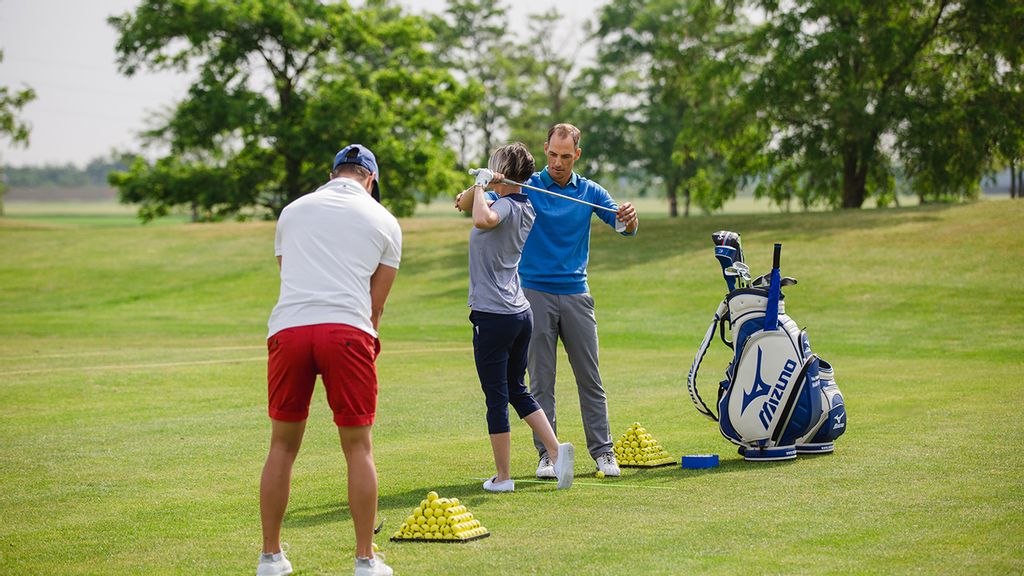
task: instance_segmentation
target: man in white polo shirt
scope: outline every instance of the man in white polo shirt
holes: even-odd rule
[[[377,388],[375,361],[380,349],[376,328],[400,264],[402,236],[398,222],[379,202],[379,170],[372,151],[354,143],[336,154],[329,182],[285,207],[276,226],[275,250],[280,268],[280,297],[269,319],[268,354],[268,410],[272,423],[271,443],[260,484],[260,506],[264,548],[257,569],[258,576],[291,574],[293,569],[280,547],[280,530],[288,499],[292,467],[300,447],[317,374],[321,375],[348,467],[348,499],[356,535],[356,575],[390,575],[393,571],[372,553],[373,525],[377,508],[377,477],[372,451],[371,429],[375,415]]]

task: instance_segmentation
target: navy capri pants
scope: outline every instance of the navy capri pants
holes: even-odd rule
[[[528,309],[519,314],[498,314],[472,310],[470,317],[473,327],[474,359],[484,395],[487,409],[486,416],[489,434],[509,433],[508,405],[511,404],[520,418],[527,416],[541,408],[525,385],[528,351],[533,325],[532,311]]]

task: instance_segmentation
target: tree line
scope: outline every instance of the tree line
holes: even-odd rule
[[[441,14],[413,15],[387,0],[368,0],[360,5],[312,0],[143,0],[135,10],[108,19],[117,32],[118,66],[129,77],[141,70],[179,70],[196,76],[186,96],[162,112],[142,142],[170,151],[153,161],[137,154],[126,169],[109,176],[123,201],[140,204],[142,218],[153,218],[185,204],[211,220],[256,207],[271,215],[325,181],[330,155],[350,141],[370,145],[381,159],[384,203],[397,215],[410,215],[418,204],[465,188],[465,168],[482,164],[492,148],[510,139],[526,142],[539,158],[548,125],[561,121],[573,122],[584,131],[582,172],[612,186],[668,197],[670,215],[717,210],[744,188],[781,206],[860,208],[868,198],[883,206],[897,201],[900,190],[927,202],[974,198],[984,175],[1009,167],[1017,197],[1024,163],[1024,35],[1024,5],[1010,0],[909,0],[897,3],[866,0],[610,0],[581,27],[554,11],[532,15],[526,29],[511,29],[507,5],[500,0],[449,0]],[[596,55],[583,66],[581,51]]]
[[[4,175],[7,185],[11,187],[36,188],[41,187],[60,187],[107,186],[109,175],[114,172],[126,171],[132,160],[131,156],[122,156],[115,154],[108,156],[98,156],[81,167],[69,162],[64,164],[47,164],[39,166],[9,166],[4,168]]]
[[[22,108],[36,97],[34,90],[28,87],[16,90],[6,86],[0,86],[0,141],[6,140],[13,146],[22,146],[27,145],[31,128],[19,116]],[[2,167],[0,167],[0,216],[4,215],[3,196],[6,186]],[[0,64],[5,56],[0,49]]]

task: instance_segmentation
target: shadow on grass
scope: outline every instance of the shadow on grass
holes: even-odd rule
[[[698,470],[683,469],[677,464],[648,469],[636,468],[624,468],[622,477],[598,479],[590,475],[576,475],[576,484],[582,489],[632,489],[643,490],[648,483],[652,489],[675,488],[684,489],[688,480],[707,476],[740,473],[755,469],[775,468],[793,465],[798,460],[753,463],[737,458],[721,460],[718,467]],[[406,515],[424,499],[429,491],[435,491],[445,498],[457,498],[471,510],[493,496],[483,491],[481,479],[468,482],[429,486],[398,493],[383,494],[379,496],[378,508],[383,511],[398,509],[400,517],[387,517],[388,513],[384,511],[385,521],[381,534],[388,534],[404,521]],[[350,521],[351,514],[346,500],[335,500],[312,506],[290,508],[284,520],[284,528],[308,527]],[[517,478],[516,492],[529,493],[555,490],[555,480],[539,481],[530,476]]]
[[[671,477],[683,480],[700,477],[735,473],[746,472],[754,468],[758,469],[784,467],[793,464],[797,460],[761,462],[749,462],[739,458],[720,459],[718,467],[702,469],[684,469],[677,465],[657,469],[659,473],[653,475],[659,477]]]
[[[474,481],[466,483],[452,484],[442,486],[432,485],[428,487],[397,493],[381,494],[378,499],[378,510],[397,509],[406,513],[399,518],[385,518],[385,525],[381,532],[390,534],[389,529],[401,524],[407,514],[423,500],[428,492],[432,490],[447,498],[459,498],[460,502],[470,508],[483,502],[489,495],[482,492],[481,482]],[[351,515],[347,500],[337,501],[337,500],[316,505],[289,509],[284,520],[284,527],[289,528],[314,526],[333,523],[351,521]]]
[[[643,488],[647,485],[654,489],[675,488],[684,489],[687,481],[703,477],[736,474],[756,468],[761,469],[792,465],[797,459],[777,462],[749,462],[739,458],[723,459],[715,468],[695,469],[683,469],[677,464],[652,468],[623,468],[623,477],[598,479],[590,475],[578,475],[574,482],[581,488],[589,489],[594,488],[620,489]],[[410,510],[418,506],[431,490],[446,498],[457,498],[470,509],[495,496],[487,493],[481,488],[482,479],[464,483],[439,486],[434,484],[407,491],[379,496],[378,508],[382,510],[397,509],[402,517],[398,518],[386,518],[381,534],[387,534],[404,521]],[[300,528],[351,521],[352,517],[346,500],[334,500],[317,505],[289,508],[284,524],[285,528]],[[530,477],[516,478],[516,493],[555,491],[555,481],[540,481]]]
[[[766,260],[770,257],[773,242],[804,241],[816,241],[833,234],[853,230],[864,230],[890,227],[897,223],[926,223],[940,220],[938,214],[957,205],[928,205],[915,207],[858,211],[844,210],[831,212],[793,213],[750,215],[716,215],[694,218],[660,219],[644,222],[637,237],[627,239],[605,230],[597,224],[593,226],[591,259],[588,268],[597,271],[647,263],[696,252],[707,251],[710,259],[712,252],[711,233],[725,229],[742,233],[744,242],[744,251],[749,255],[754,250]]]

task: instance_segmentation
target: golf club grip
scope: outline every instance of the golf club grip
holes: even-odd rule
[[[782,244],[780,243],[774,243],[773,264],[773,269],[780,269],[780,263]]]

